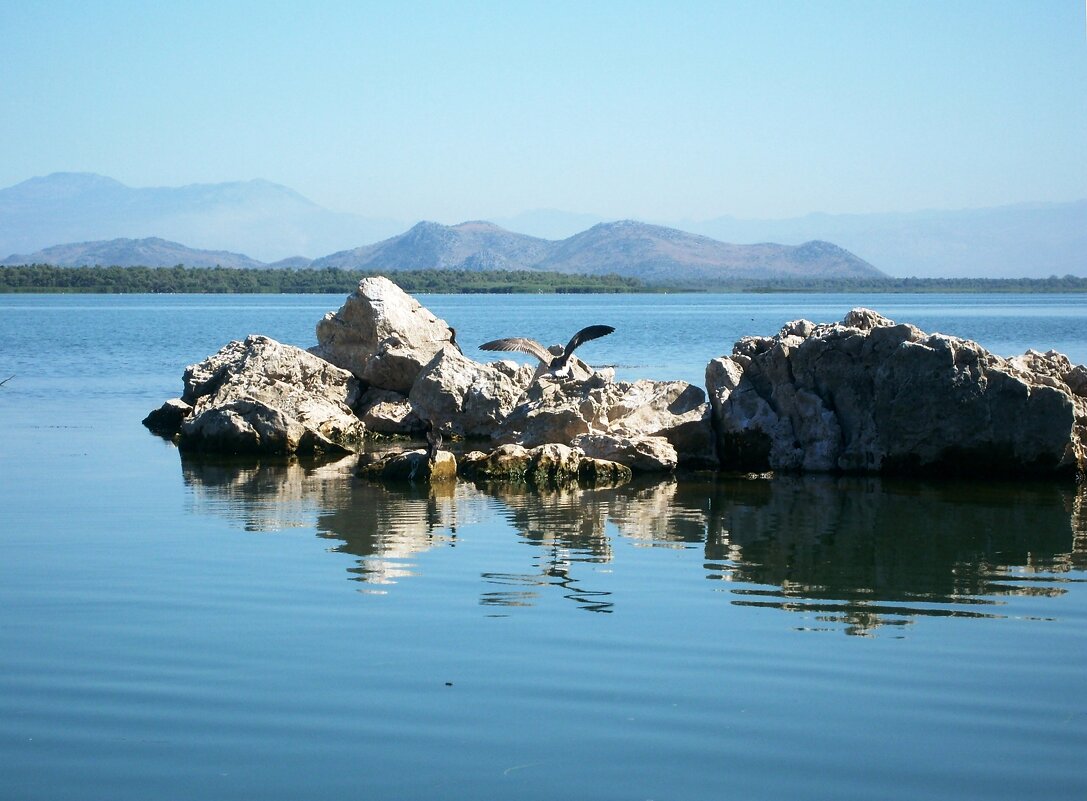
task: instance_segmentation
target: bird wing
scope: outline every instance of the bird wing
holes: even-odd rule
[[[569,356],[577,346],[584,342],[594,339],[602,337],[611,333],[615,330],[614,327],[605,325],[592,325],[584,328],[577,332],[571,339],[564,351],[565,356]]]
[[[526,338],[515,337],[490,341],[479,346],[481,350],[492,351],[514,351],[526,353],[534,356],[547,366],[555,356],[536,341]]]

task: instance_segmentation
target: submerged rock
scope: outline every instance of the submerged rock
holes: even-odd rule
[[[193,407],[178,397],[168,400],[159,408],[151,412],[142,420],[142,424],[155,434],[169,438],[173,438],[179,434],[183,422],[193,412]]]
[[[1053,474],[1083,471],[1087,464],[1087,403],[1080,380],[1082,372],[1060,354],[1032,352],[1010,360],[994,355],[972,341],[940,334],[928,334],[911,325],[898,325],[870,310],[855,309],[839,324],[788,323],[775,337],[748,337],[736,343],[732,355],[711,361],[706,372],[721,463],[728,470],[763,470],[990,474]]]
[[[358,383],[350,374],[298,348],[255,334],[243,342],[233,341],[211,357],[185,369],[183,398],[168,402],[145,419],[145,425],[163,435],[178,437],[181,448],[227,453],[263,453],[356,452],[364,436],[364,426],[350,409],[358,394]]]
[[[316,330],[318,345],[311,349],[312,353],[350,372],[370,386],[408,394],[422,369],[443,348],[458,350],[452,343],[453,333],[451,328],[388,279],[380,276],[361,279],[357,289],[335,313],[328,313],[318,324]]]
[[[666,438],[657,436],[642,436],[628,437],[597,433],[580,435],[572,443],[591,457],[620,463],[640,472],[667,472],[675,469],[679,462],[676,450]]]
[[[492,481],[525,482],[536,485],[560,484],[578,482],[594,484],[616,485],[630,480],[632,474],[629,467],[615,462],[589,457],[579,449],[559,444],[548,444],[529,449],[517,444],[500,445],[488,454],[478,451],[469,453],[462,459],[461,472],[467,478]]]
[[[371,462],[359,463],[356,473],[363,478],[421,482],[435,482],[455,480],[457,475],[457,462],[453,454],[447,451],[438,451],[433,462],[429,459],[426,450],[414,450],[387,454]]]

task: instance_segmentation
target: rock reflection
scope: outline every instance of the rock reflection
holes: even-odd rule
[[[350,570],[358,580],[371,585],[384,585],[413,574],[413,557],[437,547],[455,545],[459,526],[479,521],[481,495],[472,485],[461,482],[442,482],[430,485],[392,484],[386,485],[355,481],[346,502],[319,515],[316,524],[319,537],[342,541],[332,551],[361,557],[358,566]]]
[[[517,485],[477,485],[464,481],[432,486],[370,483],[352,478],[353,458],[320,465],[284,460],[242,464],[182,455],[182,468],[194,512],[224,515],[252,531],[273,531],[303,526],[336,543],[329,550],[357,557],[351,575],[373,592],[412,574],[421,553],[454,545],[468,533],[479,544],[481,527],[500,518],[519,536],[507,539],[504,527],[469,572],[480,577],[479,603],[491,614],[505,614],[558,596],[587,611],[612,612],[621,593],[638,591],[624,575],[617,544],[688,550],[703,576],[737,605],[802,613],[798,628],[828,628],[862,635],[929,616],[996,617],[1025,614],[1020,604],[1008,611],[1015,597],[1060,597],[1087,569],[1087,488],[1057,483],[928,483],[870,478],[786,477],[764,480],[715,478],[647,480],[607,489],[574,488],[539,490]]]
[[[350,491],[345,479],[350,477],[355,463],[355,456],[324,462],[309,462],[291,457],[250,458],[232,459],[180,452],[183,479],[190,490],[190,511],[200,514],[209,512],[239,522],[247,531],[266,532],[310,526],[319,510],[341,506],[349,498]]]
[[[588,611],[609,613],[614,607],[610,591],[590,588],[574,574],[578,564],[602,564],[611,562],[613,554],[607,530],[608,506],[605,491],[568,487],[537,490],[521,484],[498,484],[484,485],[487,493],[501,501],[504,516],[524,540],[535,547],[530,573],[482,573],[484,581],[504,588],[484,591],[480,602],[487,607],[523,606],[535,603],[542,587],[558,587],[564,597]]]
[[[736,603],[805,612],[821,622],[844,623],[848,634],[868,634],[881,625],[906,624],[918,616],[997,617],[1007,596],[1051,596],[1063,594],[1068,571],[1085,569],[1082,526],[1077,534],[1074,507],[1082,504],[1083,494],[1063,484],[970,484],[955,482],[939,484],[822,477],[786,477],[769,481],[717,485],[710,494],[712,507],[706,544],[707,576],[735,582]]]

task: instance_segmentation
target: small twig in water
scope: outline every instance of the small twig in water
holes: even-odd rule
[[[0,382],[0,386],[2,386],[16,376],[12,375],[7,378],[1,381]]]

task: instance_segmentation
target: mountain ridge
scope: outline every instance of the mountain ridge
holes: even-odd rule
[[[68,172],[30,178],[0,191],[0,254],[34,254],[58,245],[156,237],[197,250],[243,255],[265,264],[295,266],[314,257],[360,258],[382,246],[388,259],[399,258],[406,266],[413,258],[402,243],[399,254],[389,241],[406,232],[406,223],[328,211],[290,188],[261,179],[223,183],[134,189],[114,179],[92,173]],[[738,245],[774,243],[798,247],[809,241],[828,241],[895,276],[936,277],[1040,277],[1069,274],[1087,276],[1087,200],[1064,202],[1031,202],[985,208],[865,214],[831,214],[818,212],[795,218],[766,220],[720,217],[699,221],[650,221],[655,224]],[[482,241],[477,253],[447,252],[447,260],[468,269],[500,269],[537,262],[531,251],[541,251],[540,242],[567,240],[590,229],[594,223],[615,222],[598,216],[540,209],[510,217],[460,223],[442,236]],[[669,248],[663,240],[645,248],[642,270],[652,271],[654,260]],[[517,231],[530,239],[498,245],[502,231]]]
[[[865,261],[830,243],[813,242],[802,246],[760,245],[733,245],[670,228],[632,221],[599,224],[566,240],[551,241],[511,232],[487,221],[468,221],[450,227],[424,220],[396,237],[313,260],[296,257],[269,264],[233,252],[192,249],[160,238],[119,239],[54,246],[32,254],[14,255],[0,262],[0,266],[35,263],[75,266],[105,265],[167,267],[180,263],[192,266],[377,270],[394,272],[425,269],[482,271],[497,270],[523,270],[595,275],[615,274],[659,285],[707,285],[716,280],[739,278],[753,279],[883,277],[883,273]]]

